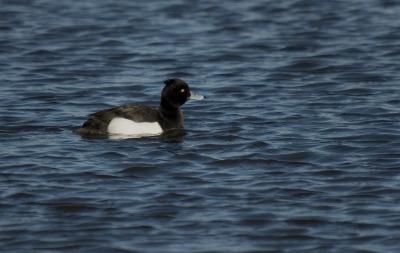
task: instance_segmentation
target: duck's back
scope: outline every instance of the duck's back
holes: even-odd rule
[[[113,134],[140,134],[141,129],[148,130],[155,132],[161,130],[159,123],[160,117],[158,112],[156,109],[142,105],[131,104],[108,109],[97,112],[90,115],[87,121],[83,123],[82,127],[78,129],[78,132],[82,134],[93,135],[101,135],[110,133]]]

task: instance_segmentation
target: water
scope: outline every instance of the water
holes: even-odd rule
[[[400,252],[400,246],[400,73],[400,3],[391,0],[315,1],[290,0],[280,1],[132,1],[90,0],[72,1],[29,0],[23,1],[0,0],[0,248],[2,252],[313,252]],[[181,77],[191,85],[193,92],[206,96],[205,100],[188,102],[184,107],[186,136],[116,140],[83,138],[73,132],[74,128],[82,124],[89,113],[125,103],[141,103],[157,106],[163,80],[169,77]]]

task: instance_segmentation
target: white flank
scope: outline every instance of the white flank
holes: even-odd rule
[[[149,136],[158,135],[162,133],[162,129],[158,122],[136,122],[131,120],[125,119],[127,118],[115,117],[109,124],[107,130],[109,134],[114,135],[120,135],[125,136],[136,137]]]

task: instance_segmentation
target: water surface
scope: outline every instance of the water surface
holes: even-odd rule
[[[40,0],[22,1],[0,0],[0,250],[4,252],[296,252],[400,252],[400,213],[400,87],[400,3],[391,0],[313,1],[292,0],[278,1],[118,1],[104,0],[58,1]],[[157,107],[163,79],[180,76],[190,84],[194,92],[207,96],[205,100],[190,102],[184,105],[186,136],[118,140],[83,138],[72,131],[91,113],[124,103],[143,103]]]

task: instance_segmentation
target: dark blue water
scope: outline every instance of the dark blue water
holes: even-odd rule
[[[0,248],[2,252],[250,252],[400,252],[400,2],[393,0],[312,1],[298,0],[272,1],[133,1],[91,0],[69,1],[33,0],[0,0]],[[186,135],[178,137],[157,137],[121,140],[86,139],[72,132],[92,112],[127,103],[142,103],[157,106],[163,79],[178,76],[190,84],[194,92],[207,96],[206,100],[190,102],[184,105]]]

